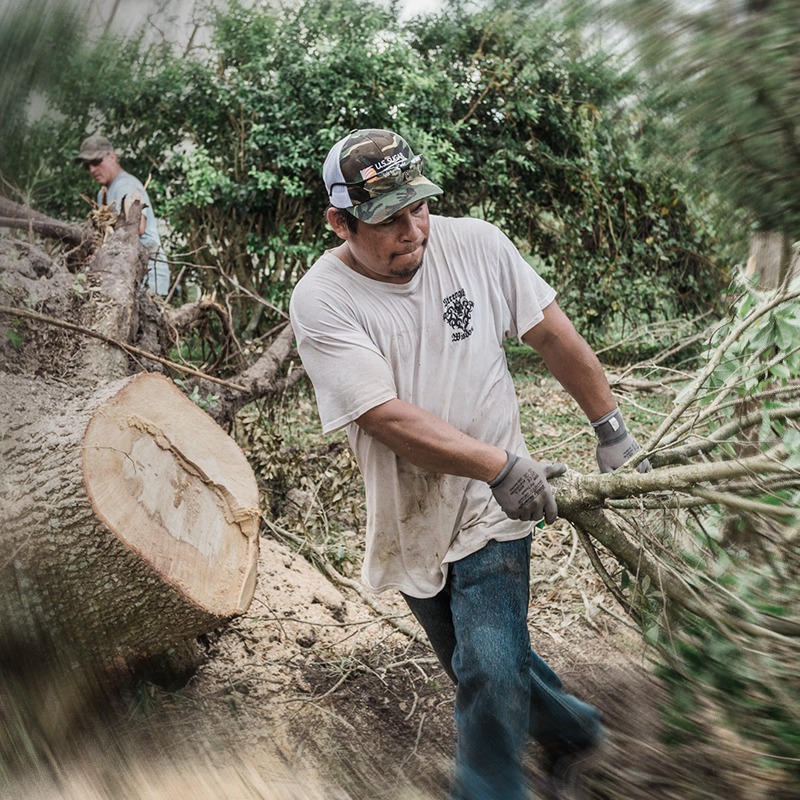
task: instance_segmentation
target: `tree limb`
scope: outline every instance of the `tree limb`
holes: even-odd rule
[[[741,605],[748,610],[754,622],[730,614],[721,608],[721,604],[712,602],[719,588],[716,583],[710,584],[705,592],[692,585],[667,564],[649,553],[646,549],[635,544],[612,523],[601,509],[571,509],[565,512],[559,504],[559,513],[577,528],[603,545],[634,575],[640,579],[644,576],[648,577],[652,586],[657,587],[667,602],[682,608],[715,625],[783,642],[791,642],[793,638],[800,636],[800,622],[759,612],[743,603]]]
[[[765,455],[760,455],[735,460],[676,466],[656,469],[644,474],[633,471],[625,471],[606,474],[580,474],[568,471],[564,477],[552,479],[552,485],[556,495],[560,515],[568,519],[571,513],[593,507],[600,508],[608,499],[627,499],[660,492],[687,492],[703,482],[718,482],[750,475],[772,474],[793,474],[792,470],[780,461]]]
[[[299,367],[283,378],[278,377],[294,346],[294,333],[288,322],[282,330],[273,340],[269,347],[254,364],[236,376],[238,386],[242,387],[241,393],[221,392],[218,399],[218,405],[208,411],[221,425],[230,422],[238,410],[248,403],[260,398],[276,393],[300,379],[306,373]],[[201,393],[206,391],[201,382],[200,387]]]
[[[90,224],[76,225],[63,222],[0,196],[0,227],[31,230],[44,236],[79,245],[93,241],[95,234]]]
[[[667,433],[695,400],[700,389],[719,365],[733,343],[750,327],[758,320],[783,303],[800,297],[800,290],[780,293],[751,311],[744,320],[735,326],[710,356],[703,368],[689,385],[684,397],[662,423],[643,448],[631,462],[634,466],[639,463],[664,440],[668,443],[675,440],[677,432],[667,438]]]
[[[709,503],[723,505],[727,508],[744,512],[773,517],[785,521],[796,519],[800,519],[800,510],[773,505],[748,499],[732,492],[722,492],[709,489],[695,487],[687,490],[691,495],[705,500]]]
[[[737,434],[758,425],[765,419],[773,421],[795,419],[800,418],[800,406],[782,406],[773,408],[758,409],[740,417],[720,427],[706,437],[668,450],[657,452],[651,457],[651,463],[658,466],[682,462],[694,456],[704,454],[709,452],[719,445],[727,442]],[[800,391],[800,387],[794,387],[791,394],[795,394]]]
[[[247,388],[225,380],[217,378],[182,364],[161,357],[124,342],[116,340],[105,335],[86,328],[35,312],[6,306],[0,306],[0,313],[30,319],[67,330],[96,339],[119,348],[133,355],[159,363],[170,368],[240,392],[248,392]]]

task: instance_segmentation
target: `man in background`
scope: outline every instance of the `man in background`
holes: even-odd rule
[[[142,288],[158,295],[167,296],[170,286],[169,268],[162,249],[155,215],[147,191],[138,179],[123,169],[110,141],[105,136],[93,135],[84,140],[75,161],[83,166],[100,186],[97,197],[98,204],[112,206],[119,213],[124,199],[126,206],[138,199],[143,204],[140,227],[140,241],[149,253],[147,274]]]

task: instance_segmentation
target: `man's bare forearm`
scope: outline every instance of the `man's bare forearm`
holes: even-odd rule
[[[617,404],[611,391],[604,371],[597,357],[555,302],[545,308],[545,319],[522,336],[522,340],[538,352],[551,373],[568,393],[574,398],[589,420],[596,420],[615,408]]]
[[[440,418],[418,407],[395,398],[371,409],[356,420],[357,424],[368,434],[379,441],[395,453],[416,466],[429,472],[451,474],[489,482],[497,476],[506,464],[507,454],[503,449],[471,437]]]

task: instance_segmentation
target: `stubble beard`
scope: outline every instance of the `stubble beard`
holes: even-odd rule
[[[404,280],[409,280],[414,277],[421,268],[422,268],[428,241],[426,239],[422,244],[422,253],[417,263],[413,266],[400,269],[392,269],[391,272],[392,276]],[[396,257],[402,256],[404,254],[398,254]]]

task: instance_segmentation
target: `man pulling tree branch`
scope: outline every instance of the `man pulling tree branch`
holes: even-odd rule
[[[367,540],[362,579],[374,593],[397,588],[428,635],[437,656],[456,686],[455,712],[458,740],[453,800],[522,800],[527,794],[521,762],[528,735],[543,747],[546,771],[555,782],[606,737],[598,710],[564,691],[560,679],[532,648],[527,625],[531,524],[555,522],[558,509],[548,481],[564,473],[566,466],[531,459],[521,431],[518,405],[502,342],[514,336],[534,349],[591,422],[598,436],[597,459],[602,472],[616,470],[640,448],[626,428],[598,359],[557,304],[554,290],[533,270],[499,228],[478,219],[431,216],[427,201],[443,191],[423,175],[423,161],[401,136],[385,129],[355,130],[332,147],[322,169],[330,205],[326,218],[341,244],[322,255],[294,289],[290,310],[301,358],[313,383],[324,432],[346,429],[366,485]]]

